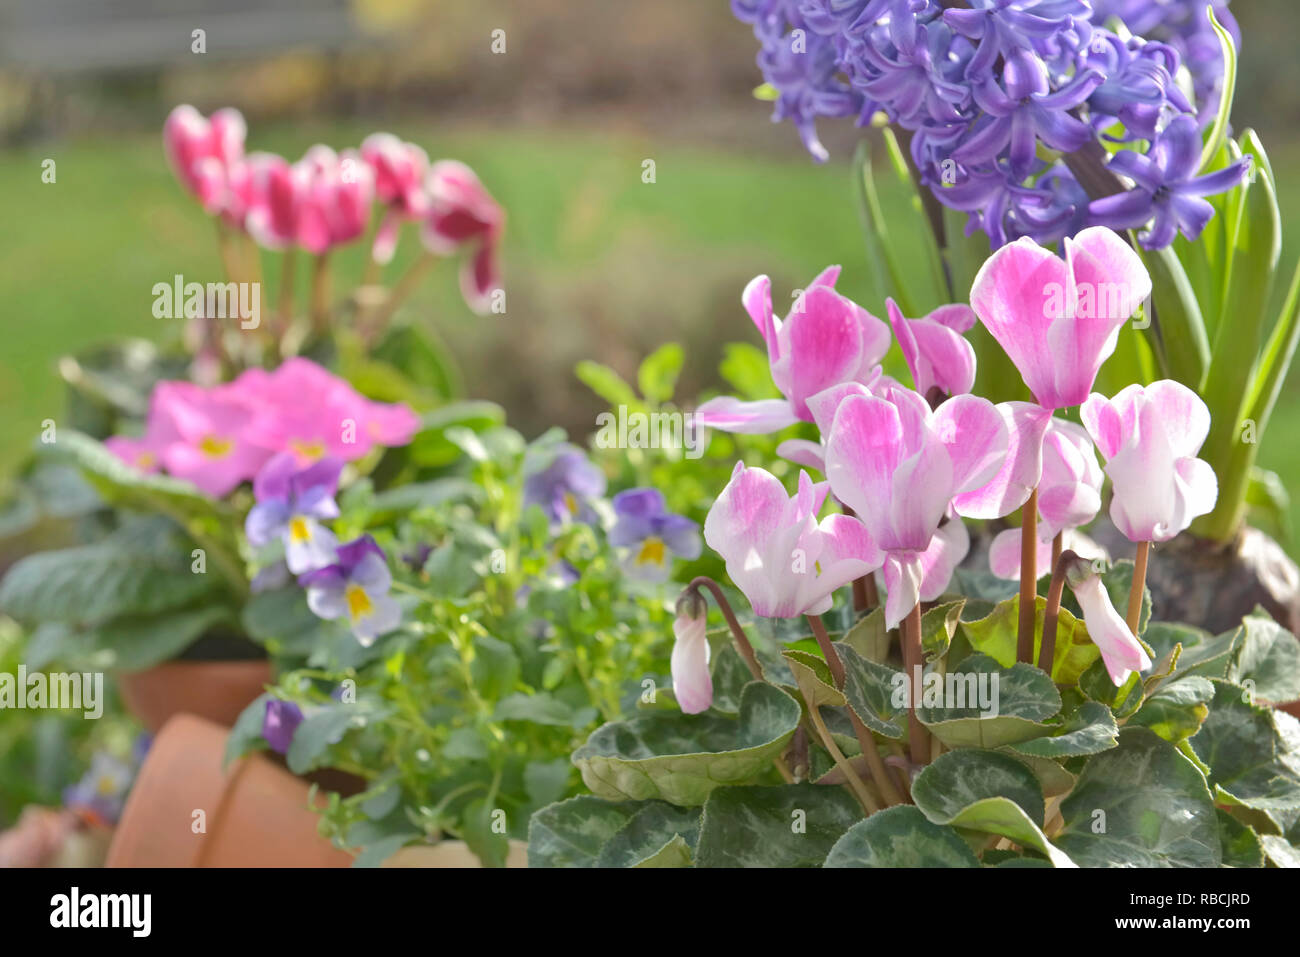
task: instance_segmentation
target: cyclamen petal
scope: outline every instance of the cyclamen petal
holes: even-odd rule
[[[746,434],[768,434],[796,424],[799,420],[792,405],[785,399],[760,400],[747,402],[728,396],[720,396],[704,402],[696,409],[696,421],[700,426],[717,428],[727,432]]]
[[[1096,575],[1089,575],[1081,582],[1072,584],[1072,589],[1083,613],[1089,636],[1100,650],[1107,672],[1116,687],[1122,686],[1133,672],[1141,672],[1149,669],[1152,663],[1144,648],[1129,630],[1127,624],[1115,609],[1100,577]]]
[[[1184,385],[1166,379],[1146,387],[1132,385],[1109,400],[1094,393],[1080,409],[1083,422],[1107,460],[1105,471],[1112,479],[1113,491],[1110,515],[1117,527],[1132,541],[1168,541],[1188,527],[1193,519],[1212,510],[1218,495],[1217,479],[1210,465],[1195,457],[1209,428],[1209,412],[1203,401]]]
[[[968,518],[989,519],[1004,517],[1024,505],[1033,489],[1040,483],[1043,467],[1043,439],[1051,419],[1051,412],[1032,403],[1008,402],[995,406],[1007,426],[1008,447],[998,471],[986,485],[955,496],[954,506],[958,514]]]
[[[674,695],[682,712],[688,714],[697,714],[705,711],[712,705],[713,689],[709,668],[710,648],[706,635],[707,617],[705,613],[693,618],[683,610],[674,620],[673,628],[676,640],[671,655],[671,669]]]
[[[976,359],[973,347],[961,336],[977,318],[969,307],[961,305],[945,306],[920,319],[905,319],[892,297],[886,303],[889,320],[909,368],[915,390],[927,398],[935,388],[948,396],[971,392],[975,380]]]

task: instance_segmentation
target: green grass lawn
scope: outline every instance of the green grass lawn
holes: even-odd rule
[[[472,165],[509,212],[505,261],[508,310],[506,317],[473,318],[460,302],[453,268],[440,269],[420,290],[412,306],[436,324],[465,367],[469,393],[503,401],[526,432],[556,421],[576,429],[591,421],[599,405],[570,374],[575,360],[589,355],[631,372],[640,357],[669,338],[692,344],[684,385],[688,389],[710,384],[720,341],[757,338],[739,305],[740,289],[757,272],[771,273],[778,302],[828,263],[844,263],[843,291],[883,314],[862,254],[864,249],[848,185],[847,156],[820,168],[798,156],[777,158],[680,145],[647,136],[598,129],[539,131],[505,127],[437,129],[426,123],[406,123],[392,130],[425,146],[433,157],[456,157]],[[161,339],[178,334],[178,322],[152,317],[152,286],[179,273],[201,283],[219,278],[214,228],[169,174],[157,135],[44,145],[0,154],[0,195],[9,228],[0,232],[0,295],[5,340],[0,348],[0,463],[15,462],[39,432],[41,420],[62,414],[63,390],[54,368],[59,355],[127,335]],[[1300,418],[1300,391],[1293,376],[1260,452],[1261,465],[1278,471],[1289,486],[1300,474],[1300,446],[1289,439]],[[254,127],[248,146],[296,156],[314,142],[355,146],[370,128],[344,125]],[[901,196],[886,196],[887,211],[896,223],[903,262],[919,262],[913,239],[920,225]],[[361,251],[355,247],[339,257],[335,289],[346,290],[360,275]],[[1300,170],[1300,146],[1274,149],[1274,168]],[[1298,222],[1300,193],[1283,179],[1284,221]],[[264,310],[274,301],[279,259],[267,255]],[[417,245],[408,233],[391,271],[397,275]],[[41,183],[41,163],[47,157],[57,161],[57,183]],[[655,160],[656,183],[641,181],[645,159]]]

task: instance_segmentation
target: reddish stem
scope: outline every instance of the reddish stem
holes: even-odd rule
[[[1033,658],[1033,653],[1036,611],[1037,531],[1037,513],[1038,491],[1035,487],[1024,506],[1022,515],[1021,556],[1017,652],[1017,661],[1029,663]]]
[[[731,631],[738,650],[748,666],[755,680],[763,681],[763,674],[753,648],[720,587],[715,581],[707,576],[699,576],[691,581],[687,588],[698,593],[701,587],[706,588],[711,592]]]

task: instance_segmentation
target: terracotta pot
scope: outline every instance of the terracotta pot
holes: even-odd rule
[[[480,861],[463,841],[450,840],[431,845],[415,845],[402,848],[384,862],[382,866],[386,868],[474,868],[482,866]],[[512,839],[505,864],[506,868],[524,868],[528,866],[526,842]]]
[[[227,727],[232,726],[243,709],[262,693],[264,686],[272,682],[272,670],[269,660],[214,661],[174,660],[141,671],[117,674],[117,681],[124,702],[129,711],[152,732],[157,733],[173,716],[188,713]]]
[[[318,835],[318,815],[308,807],[308,784],[256,754],[222,768],[227,729],[192,715],[180,714],[168,721],[157,736],[138,775],[123,812],[105,867],[347,867],[353,858]],[[205,833],[193,833],[194,811],[204,811]]]

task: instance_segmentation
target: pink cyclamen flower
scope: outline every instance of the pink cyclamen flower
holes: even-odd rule
[[[833,289],[841,269],[831,265],[815,278],[806,290],[801,292],[784,321],[775,317],[771,297],[771,282],[767,276],[758,276],[746,286],[741,300],[765,341],[773,380],[785,399],[744,402],[731,397],[718,397],[702,404],[697,411],[701,424],[729,432],[767,434],[802,421],[815,421],[807,400],[828,388],[847,382],[869,383],[877,373],[876,368],[888,349],[890,337],[885,323]]]
[[[1080,410],[1083,421],[1106,461],[1105,472],[1112,478],[1113,491],[1110,515],[1117,528],[1133,542],[1169,541],[1189,526],[1193,519],[1213,510],[1218,494],[1217,478],[1210,464],[1196,457],[1210,429],[1210,412],[1201,398],[1181,383],[1163,379],[1148,386],[1130,385],[1110,400],[1098,394],[1091,395]]]
[[[268,249],[285,249],[297,242],[304,197],[309,177],[304,169],[292,165],[282,157],[267,153],[256,153],[249,156],[244,162],[248,182],[247,207],[244,224],[247,231],[259,244]]]
[[[155,389],[151,399],[151,420],[159,421],[164,432],[175,437],[162,448],[161,461],[169,474],[189,481],[211,496],[221,497],[255,475],[270,456],[267,450],[250,441],[248,432],[254,413],[241,394],[230,386],[205,389],[187,382],[161,382]]]
[[[713,687],[709,668],[710,648],[707,636],[707,615],[699,596],[687,596],[680,602],[673,626],[675,642],[671,656],[671,669],[674,695],[682,712],[689,714],[702,713],[712,705]]]
[[[1119,330],[1151,292],[1151,279],[1137,254],[1112,230],[1095,226],[1064,240],[1065,260],[1026,237],[1000,248],[984,264],[972,285],[971,304],[979,318],[1009,356],[1040,405],[1052,410],[1081,405],[1089,394],[1101,364],[1116,348]]]
[[[748,468],[738,462],[730,481],[708,513],[704,527],[705,542],[724,558],[730,579],[746,595],[758,616],[785,619],[805,614],[820,614],[831,608],[833,591],[880,566],[881,555],[861,521],[842,514],[830,515],[819,523],[816,518],[829,489],[825,482],[814,485],[805,472],[800,473],[798,493],[790,498],[779,480],[762,468]]]
[[[375,445],[398,446],[408,443],[419,428],[419,417],[405,405],[373,402],[360,395],[349,383],[307,359],[294,357],[270,373],[260,369],[248,369],[232,384],[259,412],[248,428],[249,440],[271,452],[292,451],[303,466],[329,454],[346,462],[364,457]]]
[[[994,537],[989,549],[989,564],[991,572],[997,577],[1009,580],[1018,580],[1020,576],[1021,560],[1021,528],[1004,530]],[[1072,551],[1081,559],[1088,561],[1098,559],[1109,560],[1110,556],[1104,548],[1087,535],[1077,529],[1065,529],[1062,533],[1062,549]],[[1037,530],[1038,538],[1036,552],[1036,578],[1041,578],[1053,572],[1051,557],[1055,533],[1047,534],[1045,523],[1039,522]]]
[[[1100,650],[1107,671],[1112,681],[1117,687],[1122,686],[1133,672],[1141,672],[1150,668],[1152,663],[1145,649],[1129,629],[1125,621],[1115,609],[1100,577],[1090,571],[1079,577],[1071,577],[1071,587],[1082,611],[1089,636]]]
[[[243,157],[246,124],[238,110],[227,108],[218,110],[206,119],[191,105],[180,105],[173,109],[165,122],[163,131],[164,151],[175,174],[182,184],[199,199],[205,210],[212,214],[226,212],[232,204],[231,195],[232,180]]]
[[[376,233],[372,251],[373,260],[382,264],[390,261],[395,251],[401,220],[420,219],[429,212],[430,202],[425,186],[429,165],[428,156],[422,148],[388,133],[373,133],[362,142],[360,154],[374,172],[376,198],[388,207]]]
[[[911,373],[915,390],[929,400],[933,389],[943,396],[970,393],[975,381],[976,359],[974,349],[963,335],[973,327],[977,317],[969,306],[958,304],[942,306],[921,319],[906,319],[892,298],[886,300],[889,321]]]
[[[460,279],[462,293],[468,305],[476,312],[485,313],[489,309],[491,297],[501,284],[499,255],[506,214],[469,167],[457,161],[444,160],[432,165],[425,185],[430,204],[421,234],[425,247],[438,255],[450,255],[464,247],[469,247],[471,252],[462,265]]]
[[[312,147],[295,166],[295,176],[300,177],[302,184],[301,209],[297,224],[298,242],[313,255],[320,255],[360,237],[369,223],[375,188],[375,173],[354,149],[337,154],[327,146],[317,145]]]
[[[918,602],[928,573],[948,549],[930,550],[955,496],[984,486],[996,474],[1008,451],[1008,429],[1000,411],[985,399],[969,395],[954,396],[932,411],[921,395],[906,389],[891,389],[884,395],[850,392],[836,402],[833,421],[826,443],[826,474],[835,496],[862,518],[873,544],[885,552],[883,571],[888,594],[885,615],[887,627],[894,628]]]

